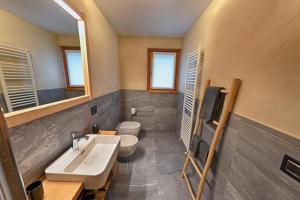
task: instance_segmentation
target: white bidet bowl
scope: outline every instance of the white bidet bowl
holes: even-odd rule
[[[120,149],[119,154],[118,156],[122,158],[123,157],[127,157],[133,155],[137,147],[138,142],[138,138],[136,136],[130,135],[120,135]]]

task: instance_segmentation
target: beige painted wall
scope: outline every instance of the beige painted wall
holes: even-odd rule
[[[81,11],[86,15],[86,19],[88,30],[88,42],[90,58],[91,80],[92,88],[94,97],[100,96],[120,89],[119,60],[119,38],[117,34],[102,13],[98,8],[95,3],[91,0],[71,0],[72,3]]]
[[[57,38],[59,46],[72,46],[77,47],[75,46],[80,46],[80,44],[79,35],[58,35]]]
[[[147,48],[182,48],[182,39],[178,38],[163,38],[129,37],[120,37],[120,52],[121,74],[121,85],[122,89],[126,89],[145,90],[147,89]]]
[[[182,65],[180,88],[182,92],[184,89],[184,70],[187,52],[197,48],[200,44],[204,47],[205,55],[203,77],[212,79],[213,84],[229,86],[232,78],[240,78],[242,81],[242,85],[238,99],[235,107],[234,112],[284,132],[299,139],[300,137],[300,89],[300,0],[290,0],[287,4],[286,0],[253,0],[249,1],[237,0],[214,0],[206,11],[194,25],[191,30],[187,33],[184,39],[183,49],[184,57]]]
[[[31,54],[35,77],[37,86],[39,90],[44,89],[61,88],[65,86],[62,63],[56,35],[51,33],[16,16],[5,11],[0,9],[0,43],[15,46],[20,48],[24,48],[29,50]]]

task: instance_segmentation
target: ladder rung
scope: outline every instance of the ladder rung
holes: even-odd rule
[[[193,200],[195,200],[195,192],[194,192],[190,181],[187,176],[185,172],[184,171],[183,175],[186,182],[188,186],[188,188],[192,197]]]
[[[196,171],[201,178],[202,174],[202,173],[199,167],[196,163],[191,155],[189,155],[189,160],[190,158],[191,162],[193,165]]]
[[[219,124],[219,122],[214,120],[213,123],[214,124],[218,126]]]

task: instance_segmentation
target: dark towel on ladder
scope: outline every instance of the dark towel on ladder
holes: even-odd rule
[[[192,156],[199,160],[204,166],[208,155],[210,146],[202,139],[201,138],[199,135],[195,134],[194,136],[193,134],[192,141],[190,146],[190,150],[192,154]]]
[[[200,118],[206,120],[204,121],[209,122],[214,119],[213,118],[216,113],[217,108],[218,102],[224,100],[222,97],[220,90],[224,88],[218,87],[208,87],[205,91],[205,92],[201,108],[200,113]]]
[[[204,166],[206,162],[208,155],[210,147],[211,146],[204,141],[205,140],[200,140],[198,147],[198,149],[196,157],[203,165]]]
[[[201,140],[201,137],[199,135],[195,134],[194,134],[192,138],[191,144],[190,146],[190,150],[193,156],[195,157],[197,155],[199,144]]]

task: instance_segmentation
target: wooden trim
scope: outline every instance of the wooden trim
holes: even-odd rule
[[[195,193],[193,189],[192,185],[185,172],[183,175],[183,176],[187,184],[188,188],[189,191],[192,198],[192,200],[195,200]]]
[[[148,48],[147,53],[147,90],[150,91],[150,87],[151,81],[150,76],[151,78],[151,71],[152,65],[153,53],[150,48],[149,50]]]
[[[100,130],[99,133],[101,135],[117,135],[117,131],[105,130]]]
[[[77,97],[65,100],[39,106],[18,111],[10,113],[6,113],[5,116],[8,128],[20,125],[37,119],[75,106],[86,102],[92,99],[92,93],[90,81],[90,74],[88,49],[88,41],[87,32],[86,19],[84,13],[80,12],[76,7],[71,4],[69,0],[64,0],[64,2],[78,14],[82,18],[78,22],[78,26],[80,42],[80,47],[83,61],[84,65],[85,75],[85,87],[84,85],[85,92],[84,96]]]
[[[85,87],[69,87],[64,89],[67,91],[85,91],[84,88]]]
[[[147,53],[147,91],[151,93],[165,93],[163,94],[172,93],[177,93],[178,89],[179,72],[180,64],[181,49],[170,49],[152,48],[148,48]],[[165,52],[176,53],[175,73],[174,85],[174,89],[153,89],[151,86],[152,69],[153,53],[155,52]]]
[[[76,200],[80,195],[83,190],[84,190],[84,186],[83,182],[66,182],[50,181],[45,178],[43,178],[42,182],[44,190],[44,199],[42,200],[52,200],[56,199],[63,200]]]
[[[169,94],[176,94],[177,92],[177,90],[172,90],[164,89],[166,90],[158,89],[148,89],[148,92],[153,93]]]
[[[80,50],[80,46],[60,46],[61,48],[61,50]]]
[[[194,167],[194,168],[200,177],[202,177],[202,173],[201,170],[192,157],[190,153],[189,158],[190,160]]]
[[[83,61],[85,68],[84,67],[85,71],[84,73],[85,75],[85,94],[91,96],[89,97],[93,98],[92,88],[91,79],[90,80],[91,75],[91,71],[89,67],[90,54],[89,53],[90,49],[88,41],[88,29],[86,21],[86,18],[83,12],[81,15],[82,20],[78,22],[79,35],[80,39],[81,53],[83,56]]]
[[[0,113],[0,125],[1,155],[1,177],[4,175],[8,181],[6,184],[7,189],[9,189],[11,193],[11,197],[7,197],[10,199],[18,199],[25,200],[27,196],[26,194],[24,182],[23,182],[21,173],[18,169],[17,163],[15,158],[14,153],[12,150],[11,141],[9,136],[9,132],[5,118],[1,110]],[[2,171],[3,167],[3,162],[5,162],[5,171]],[[1,187],[1,192],[3,191],[2,188],[2,184]],[[8,190],[3,190],[6,191]]]
[[[191,153],[192,152],[188,150],[188,152],[186,158],[184,162],[183,168],[180,175],[181,175],[182,179],[183,178],[185,173],[186,173],[187,166],[188,166]]]
[[[69,99],[51,103],[31,108],[24,109],[22,110],[9,113],[6,113],[5,116],[8,128],[9,128],[23,124],[34,120],[63,110],[86,102],[90,100],[90,96],[86,95]]]

